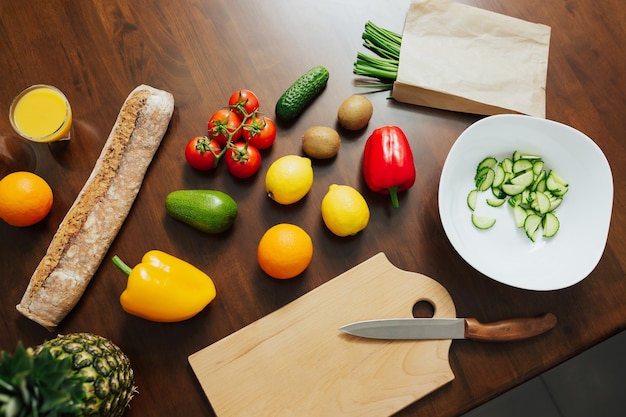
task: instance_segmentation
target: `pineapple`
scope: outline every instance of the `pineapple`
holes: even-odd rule
[[[0,359],[0,415],[16,417],[29,416],[49,417],[82,416],[98,416],[121,417],[136,391],[133,373],[129,360],[121,350],[109,340],[103,337],[87,333],[75,333],[66,335],[60,335],[35,348],[25,348],[20,341],[13,355],[2,352]]]

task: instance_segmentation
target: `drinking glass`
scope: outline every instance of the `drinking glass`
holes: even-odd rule
[[[39,142],[44,143],[70,139],[72,123],[72,110],[69,102],[64,94],[56,87],[43,84],[36,84],[27,88],[17,95],[10,107],[9,115],[10,121],[14,129],[21,137],[33,142]]]

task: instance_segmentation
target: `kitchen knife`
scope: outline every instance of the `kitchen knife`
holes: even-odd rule
[[[556,316],[550,312],[542,316],[529,318],[517,318],[488,323],[482,323],[474,318],[400,318],[382,319],[361,321],[345,325],[340,330],[351,335],[367,338],[380,339],[429,340],[454,339],[468,339],[482,341],[504,342],[525,339],[539,335],[553,328],[557,322]]]

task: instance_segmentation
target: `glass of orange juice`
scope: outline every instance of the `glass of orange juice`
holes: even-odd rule
[[[64,94],[55,87],[43,84],[37,84],[29,87],[22,91],[12,102],[9,113],[10,121],[14,129],[21,137],[34,142],[51,142],[70,139],[72,122],[72,111],[69,102]]]

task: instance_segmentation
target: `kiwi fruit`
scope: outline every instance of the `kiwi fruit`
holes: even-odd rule
[[[307,129],[302,136],[302,148],[305,154],[312,158],[319,159],[328,159],[334,157],[339,151],[341,144],[341,139],[337,131],[329,127],[319,126],[314,126]]]
[[[352,95],[343,101],[338,110],[337,116],[340,126],[348,130],[360,130],[367,126],[373,114],[373,106],[370,100],[362,95]]]

